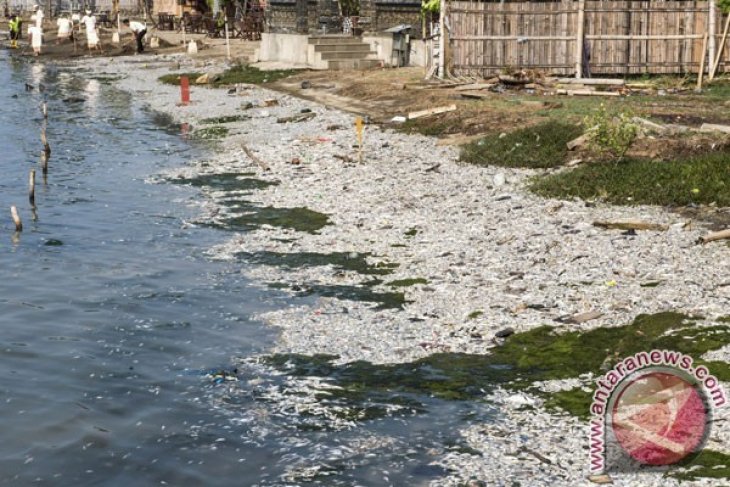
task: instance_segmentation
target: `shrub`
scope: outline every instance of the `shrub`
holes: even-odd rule
[[[626,112],[615,113],[607,110],[604,104],[601,104],[598,110],[584,119],[584,126],[592,148],[601,154],[617,162],[623,160],[624,156],[634,141],[638,133],[638,126],[631,121],[631,115]]]

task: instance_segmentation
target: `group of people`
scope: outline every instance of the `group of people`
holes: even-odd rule
[[[96,18],[90,10],[86,10],[83,17],[76,13],[72,14],[70,18],[63,14],[58,18],[56,23],[58,28],[57,37],[57,43],[61,43],[69,39],[74,40],[74,27],[85,25],[87,43],[88,49],[101,49],[99,37],[96,27]],[[40,55],[43,41],[43,23],[44,15],[43,11],[38,5],[34,5],[31,17],[31,24],[28,29],[28,37],[35,56]],[[122,23],[132,31],[135,37],[137,53],[141,53],[144,49],[144,38],[147,31],[145,23],[135,21],[123,20]],[[17,14],[13,14],[10,19],[9,24],[11,48],[17,48],[17,41],[21,38],[22,20]]]

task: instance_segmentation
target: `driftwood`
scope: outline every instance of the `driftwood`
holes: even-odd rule
[[[730,133],[730,126],[728,125],[713,124],[703,123],[698,130],[701,132],[715,132]]]
[[[711,232],[704,236],[699,239],[698,243],[707,243],[718,240],[726,239],[730,239],[730,229],[726,229],[724,230],[715,232]]]
[[[491,98],[493,95],[489,93],[484,93],[476,91],[463,91],[465,92],[460,92],[461,97],[465,98],[474,99],[480,99]]]
[[[433,108],[414,112],[410,112],[408,115],[408,119],[415,119],[433,115],[443,113],[454,111],[456,110],[456,105],[452,103],[452,105]]]
[[[300,122],[308,120],[315,117],[317,113],[311,112],[305,112],[307,113],[302,113],[295,115],[287,117],[283,117],[277,118],[276,122],[279,123]]]
[[[462,91],[481,90],[485,90],[493,88],[497,84],[491,83],[470,83],[470,84],[459,86],[455,88],[455,91]]]
[[[594,310],[592,311],[581,313],[573,315],[569,315],[558,318],[557,321],[564,323],[579,324],[599,318],[603,316],[603,313]]]
[[[241,146],[246,155],[260,167],[265,171],[269,171],[272,169],[265,162],[258,157],[243,143],[241,143]]]
[[[638,125],[639,125],[646,129],[662,133],[668,131],[668,127],[665,126],[640,117],[632,117],[631,121]]]
[[[11,206],[11,216],[15,225],[16,231],[20,233],[23,229],[23,227],[22,222],[19,216],[16,206]]]
[[[589,138],[588,134],[584,134],[575,139],[572,140],[566,143],[567,149],[570,151],[576,150],[575,149],[583,146],[588,142]]]
[[[594,226],[608,229],[631,230],[645,230],[666,231],[669,226],[660,224],[638,220],[618,220],[614,221],[593,221]]]
[[[585,90],[577,90],[559,89],[555,92],[560,95],[577,96],[604,96],[613,97],[620,96],[620,93],[616,92],[599,91]]]

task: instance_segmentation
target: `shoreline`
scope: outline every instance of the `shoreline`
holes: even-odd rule
[[[236,235],[208,252],[213,259],[237,259],[240,252],[278,256],[297,253],[350,255],[352,261],[362,258],[368,267],[399,265],[370,285],[374,277],[345,266],[324,262],[287,267],[250,263],[243,269],[258,284],[285,283],[288,288],[366,289],[376,294],[394,293],[393,281],[413,283],[396,290],[404,293],[402,308],[377,309],[377,303],[320,296],[314,306],[299,305],[257,317],[282,331],[274,353],[335,354],[339,363],[363,360],[376,364],[411,362],[438,352],[488,354],[496,332],[509,327],[520,333],[548,323],[560,331],[581,331],[626,325],[639,314],[672,310],[706,317],[700,324],[708,327],[727,313],[730,289],[717,264],[728,257],[725,245],[694,245],[703,230],[689,226],[682,217],[657,207],[618,207],[574,201],[546,200],[528,193],[524,185],[537,171],[460,165],[456,149],[437,146],[434,139],[366,125],[363,164],[343,161],[342,157],[356,160],[354,116],[260,87],[245,87],[244,96],[228,95],[226,91],[193,87],[190,107],[177,106],[178,88],[157,84],[157,76],[170,72],[167,66],[189,62],[178,55],[139,59],[95,59],[88,63],[97,74],[122,64],[133,66],[116,85],[144,99],[151,108],[200,129],[205,118],[244,114],[251,119],[225,124],[229,134],[218,141],[209,158],[166,175],[171,178],[230,172],[253,173],[257,179],[278,183],[256,191],[251,197],[262,206],[309,209],[327,215],[329,223],[313,234],[267,224]],[[457,473],[437,485],[456,485],[473,477],[504,482],[532,477],[535,485],[586,482],[585,425],[574,417],[547,412],[539,398],[498,389],[485,398],[507,411],[506,425],[472,425],[462,431],[470,446],[484,455],[450,454],[439,464]],[[639,232],[635,237],[593,227],[593,220],[641,217],[670,227],[666,232]],[[222,203],[232,193],[208,191],[199,222],[224,222],[232,208]],[[667,479],[627,474],[616,477],[624,485],[675,485]],[[725,420],[715,427],[713,448],[727,448],[730,429]],[[604,313],[600,318],[578,324],[564,324],[557,319],[591,311]],[[276,123],[276,119],[297,114],[310,109],[315,118],[297,123]],[[273,169],[266,173],[243,152],[241,141]],[[730,361],[730,347],[713,352],[714,361]],[[678,485],[712,485],[711,478],[689,483],[670,480]],[[277,98],[278,106],[258,107],[265,99]],[[528,443],[542,458],[522,449]],[[256,107],[243,111],[239,107],[247,102]]]

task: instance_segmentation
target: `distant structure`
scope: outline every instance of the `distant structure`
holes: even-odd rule
[[[352,15],[348,12],[342,12],[341,8],[336,0],[269,0],[266,10],[266,31],[274,33],[295,33],[315,35],[322,34],[350,33],[357,35],[364,33],[381,32],[389,28],[403,24],[411,25],[411,36],[420,37],[422,31],[421,0],[360,0],[357,15]]]

